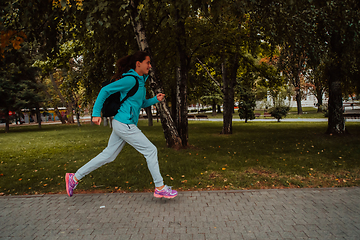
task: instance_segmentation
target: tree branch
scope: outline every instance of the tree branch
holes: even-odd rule
[[[216,80],[210,73],[206,67],[199,59],[198,57],[197,59],[198,61],[206,71],[211,79],[215,82],[218,87],[222,87],[221,86],[217,80],[216,82]]]

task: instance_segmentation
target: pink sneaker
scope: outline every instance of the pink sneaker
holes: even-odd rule
[[[154,196],[154,197],[158,198],[162,198],[162,197],[170,199],[176,197],[178,193],[176,192],[178,191],[172,190],[170,186],[165,185],[163,189],[161,190],[159,190],[155,189]]]
[[[66,183],[66,187],[67,193],[69,196],[70,198],[73,194],[73,191],[76,187],[78,184],[79,183],[75,181],[73,177],[74,177],[74,173],[66,173],[65,179]]]

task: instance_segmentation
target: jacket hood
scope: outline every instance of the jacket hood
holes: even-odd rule
[[[135,77],[141,79],[142,77],[145,82],[146,82],[147,79],[149,75],[144,75],[142,76],[138,75],[138,74],[134,69],[130,69],[126,74],[125,72],[122,76],[124,77],[129,76]]]

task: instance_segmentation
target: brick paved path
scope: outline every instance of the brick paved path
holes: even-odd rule
[[[180,192],[178,197],[172,200],[154,199],[151,193],[107,194],[78,194],[71,198],[64,195],[51,195],[20,197],[0,197],[0,239],[69,239],[142,239],[146,240],[151,239],[327,239],[360,239],[360,188],[338,188],[336,189],[295,189],[273,190],[225,191],[195,192]]]

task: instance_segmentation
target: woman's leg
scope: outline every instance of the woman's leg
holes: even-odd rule
[[[78,170],[75,174],[76,179],[80,180],[81,179],[86,175],[100,167],[115,160],[115,159],[125,145],[125,141],[116,134],[115,128],[113,125],[113,130],[111,135],[109,139],[107,147],[99,154],[79,169]]]
[[[116,120],[113,120],[113,126],[115,133],[132,146],[146,158],[148,168],[152,176],[155,186],[155,187],[159,187],[163,186],[163,179],[160,173],[158,161],[157,150],[156,148],[141,131],[136,125],[132,124],[129,125],[121,123]]]

